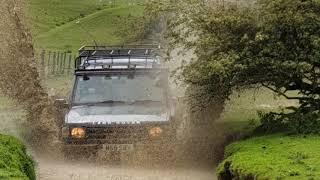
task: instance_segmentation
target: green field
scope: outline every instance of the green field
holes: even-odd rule
[[[227,157],[218,169],[218,174],[223,174],[227,168],[235,177],[241,179],[281,179],[312,180],[319,179],[320,175],[320,161],[319,163],[320,154],[319,150],[320,146],[319,136],[290,136],[278,134],[279,135],[274,135],[258,137],[234,143],[228,146],[225,153]]]
[[[142,2],[144,0],[136,0],[132,1],[126,0],[118,0],[114,1],[104,0],[68,0],[64,1],[60,0],[30,0],[28,8],[28,15],[34,41],[34,44],[37,49],[56,50],[75,50],[84,45],[93,45],[95,40],[99,44],[121,44],[127,37],[118,37],[116,33],[119,29],[119,26],[123,26],[123,19],[129,16],[142,16],[144,7]]]

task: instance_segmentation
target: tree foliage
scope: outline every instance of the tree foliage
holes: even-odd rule
[[[299,107],[289,107],[285,112],[271,116],[289,126],[297,132],[303,132],[304,117],[311,120],[310,127],[316,125],[320,129],[319,121],[320,96],[320,1],[312,0],[259,0],[253,5],[219,4],[190,0],[169,1],[157,3],[157,10],[149,11],[154,15],[159,15],[159,12],[169,12],[173,14],[169,17],[168,34],[170,44],[174,46],[178,44],[183,46],[185,51],[192,48],[197,58],[186,65],[182,67],[181,78],[185,82],[201,91],[194,91],[193,96],[198,97],[201,101],[209,102],[218,99],[227,99],[233,89],[253,86],[263,86],[288,99],[299,101]],[[291,120],[294,116],[296,120]]]

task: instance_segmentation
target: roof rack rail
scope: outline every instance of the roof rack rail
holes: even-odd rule
[[[158,55],[160,45],[156,45],[152,44],[153,45],[137,45],[115,46],[84,46],[79,49],[79,55],[76,59],[75,63],[75,67],[76,71],[79,70],[96,70],[111,69],[122,68],[120,69],[129,68],[152,68],[156,65],[160,65],[160,61]]]
[[[138,48],[147,49],[159,49],[161,48],[160,44],[128,44],[130,45],[125,45],[119,46],[121,45],[115,46],[103,46],[105,45],[99,46],[82,46],[79,50],[79,51],[92,50],[97,50],[112,49],[116,49],[114,48],[119,49],[123,48],[140,49]]]

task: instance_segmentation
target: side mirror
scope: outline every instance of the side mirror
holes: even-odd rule
[[[64,109],[69,107],[69,106],[66,100],[64,99],[56,99],[54,102],[54,106],[58,108],[59,109]]]

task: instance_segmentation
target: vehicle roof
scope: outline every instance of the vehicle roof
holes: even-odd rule
[[[76,71],[90,71],[99,70],[101,71],[113,69],[117,69],[121,70],[126,69],[148,69],[157,68],[161,65],[160,61],[160,57],[157,52],[158,49],[149,47],[131,47],[133,48],[125,47],[116,47],[94,46],[83,46],[79,51],[79,56],[76,60],[75,67]]]

